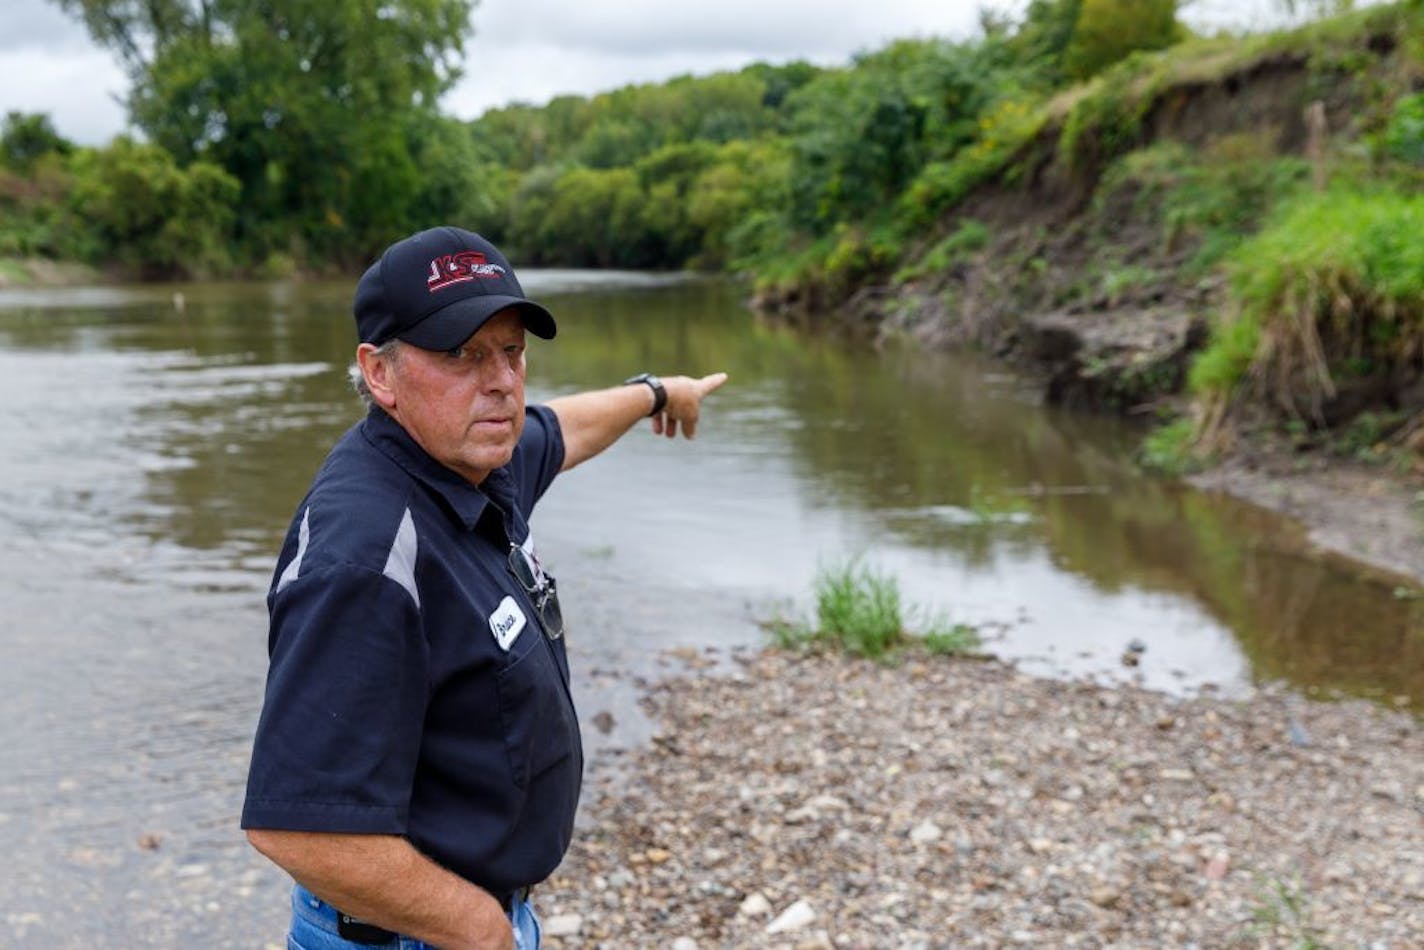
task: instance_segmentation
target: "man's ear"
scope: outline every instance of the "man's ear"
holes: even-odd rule
[[[357,363],[373,399],[376,403],[388,412],[394,408],[396,403],[393,381],[395,355],[379,356],[376,346],[368,343],[361,343],[356,352]]]

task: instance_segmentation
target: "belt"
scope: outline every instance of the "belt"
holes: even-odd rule
[[[376,945],[389,943],[397,939],[399,934],[336,910],[339,936],[352,942],[365,945]],[[503,895],[493,895],[507,913],[512,913],[517,905],[528,900],[532,892],[532,887],[525,886]]]

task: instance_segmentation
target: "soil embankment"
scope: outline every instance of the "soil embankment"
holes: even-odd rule
[[[1142,80],[1113,92],[1088,92],[1106,103],[1101,126],[1070,137],[1072,104],[1065,104],[1001,174],[961,201],[908,257],[919,261],[882,285],[860,287],[841,306],[810,293],[787,298],[772,287],[756,301],[765,310],[809,321],[805,307],[824,308],[848,327],[929,347],[969,346],[997,355],[1040,379],[1046,401],[1142,419],[1145,435],[1154,423],[1195,412],[1186,381],[1193,361],[1209,343],[1213,321],[1233,308],[1228,277],[1232,256],[1213,244],[1235,247],[1259,227],[1279,197],[1348,173],[1366,149],[1367,121],[1379,108],[1372,91],[1416,68],[1398,48],[1398,37],[1385,31],[1354,36],[1344,48],[1279,49],[1217,69],[1210,61],[1187,65],[1173,81]],[[1393,436],[1365,437],[1380,419],[1407,433],[1424,419],[1424,363],[1416,353],[1386,373],[1336,372],[1331,402],[1314,417],[1291,417],[1259,392],[1234,400],[1231,438],[1219,439],[1196,461],[1212,466],[1193,480],[1201,487],[1229,492],[1301,520],[1317,545],[1424,583],[1424,454]],[[1327,339],[1329,364],[1365,363],[1346,341]]]

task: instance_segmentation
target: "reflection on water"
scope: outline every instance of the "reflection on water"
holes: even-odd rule
[[[1035,671],[1113,679],[1131,675],[1163,690],[1242,689],[1254,680],[1280,678],[1298,687],[1424,699],[1424,618],[1420,601],[1393,598],[1391,584],[1305,552],[1297,529],[1257,509],[1138,474],[1127,460],[1133,435],[1116,422],[1044,410],[1015,379],[965,357],[888,352],[804,337],[754,321],[726,284],[642,276],[530,271],[525,284],[560,315],[557,341],[530,341],[531,398],[610,384],[639,370],[731,373],[691,445],[636,434],[557,482],[533,523],[566,597],[584,719],[612,711],[623,742],[645,730],[632,701],[636,679],[657,672],[667,646],[759,643],[759,620],[805,612],[818,566],[860,554],[899,579],[908,603],[991,632],[991,649]],[[6,714],[0,734],[0,845],[11,859],[0,888],[0,944],[78,946],[143,933],[153,942],[246,946],[281,934],[281,878],[247,850],[234,829],[265,662],[263,594],[282,531],[326,449],[360,413],[344,377],[353,346],[348,285],[201,286],[148,289],[0,292],[0,366],[12,403],[1,421],[0,529],[6,621],[0,660]],[[1118,659],[1131,639],[1148,644],[1141,666],[1127,671]]]

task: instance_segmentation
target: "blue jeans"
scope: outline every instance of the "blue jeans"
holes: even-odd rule
[[[338,911],[298,884],[294,886],[292,893],[293,914],[287,942],[288,950],[371,950],[372,946],[394,950],[435,950],[429,944],[401,935],[382,945],[360,944],[345,939],[338,934]],[[527,899],[515,904],[509,915],[514,934],[516,950],[539,950],[541,929],[531,901]]]

